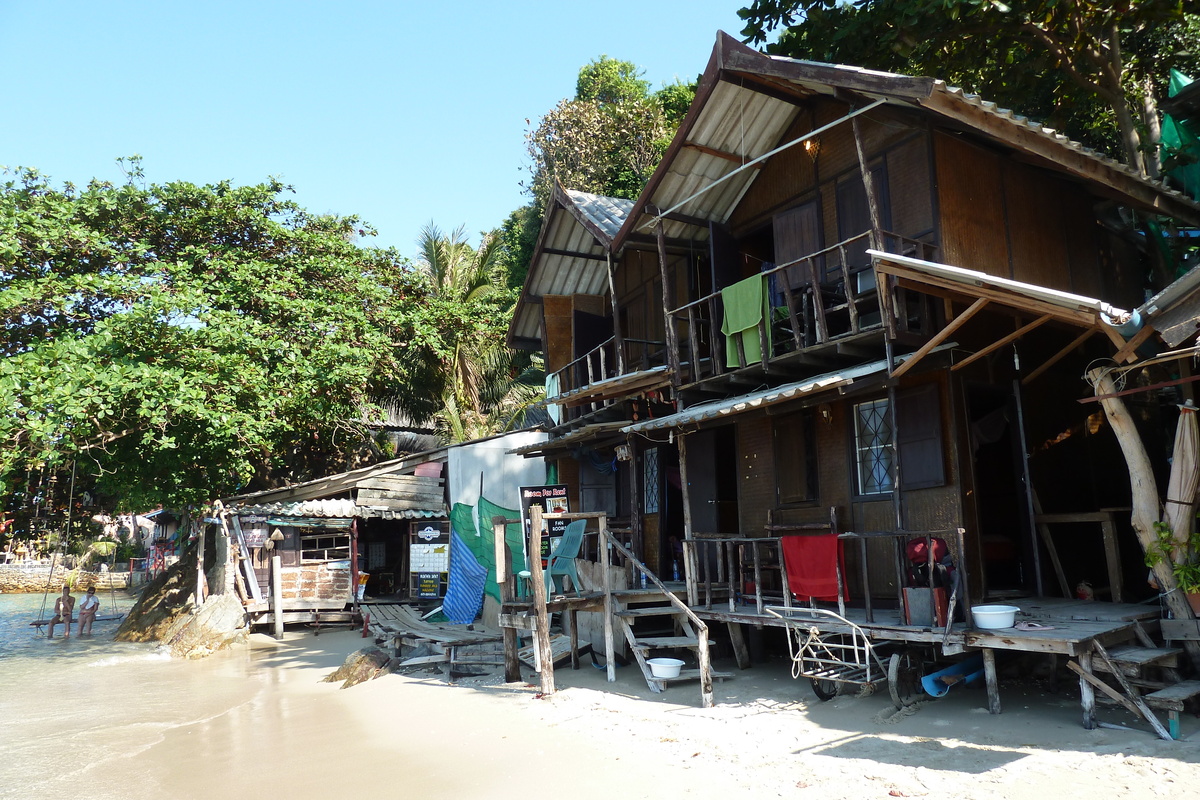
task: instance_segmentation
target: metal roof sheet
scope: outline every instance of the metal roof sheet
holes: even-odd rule
[[[634,201],[565,189],[557,186],[547,209],[522,296],[509,329],[509,339],[534,339],[540,336],[541,317],[535,300],[547,295],[565,295],[580,294],[603,295],[608,292],[606,255]]]

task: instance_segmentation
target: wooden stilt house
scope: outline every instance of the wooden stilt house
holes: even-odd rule
[[[1092,641],[1133,639],[1137,620],[1159,613],[1126,603],[1147,597],[1141,551],[1128,526],[1129,480],[1119,448],[1081,375],[1095,361],[1127,366],[1166,348],[1194,344],[1194,317],[1172,321],[1175,336],[1160,338],[1143,307],[1156,257],[1135,220],[1156,215],[1188,228],[1200,225],[1200,204],[1023,117],[935,80],[766,56],[720,33],[693,105],[646,189],[634,203],[556,189],[509,335],[512,344],[543,349],[558,423],[548,440],[519,451],[554,462],[580,509],[627,519],[631,551],[659,576],[679,578],[689,604],[703,620],[728,623],[737,653],[740,623],[790,625],[767,607],[810,603],[787,579],[780,543],[790,535],[821,531],[841,534],[840,610],[889,642],[944,644],[947,653],[982,648],[990,668],[995,648],[1057,652],[1090,667]],[[905,546],[918,532],[940,532],[964,581],[958,599],[967,615],[948,632],[905,613]],[[1051,617],[1084,590],[1111,604],[1091,607],[1092,629],[1004,641],[974,628],[971,604],[1016,598]]]

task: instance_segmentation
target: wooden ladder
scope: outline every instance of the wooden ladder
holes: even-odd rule
[[[651,690],[658,693],[663,692],[668,684],[702,679],[702,672],[699,668],[681,669],[679,676],[672,678],[655,677],[648,660],[655,651],[682,649],[698,650],[700,642],[696,631],[686,614],[664,600],[659,592],[641,591],[614,596],[614,623],[625,638]],[[634,629],[635,620],[650,618],[670,619],[672,626],[673,635],[650,635],[638,634]],[[732,677],[731,673],[711,671],[712,678],[718,680]],[[633,603],[656,602],[654,605],[629,606]],[[709,646],[716,642],[710,639]]]

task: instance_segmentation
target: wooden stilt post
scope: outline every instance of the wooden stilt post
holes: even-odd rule
[[[611,557],[612,550],[607,527],[607,515],[602,515],[599,520],[599,534],[598,538],[599,550],[598,559],[600,563],[604,596],[604,638],[606,658],[606,677],[608,682],[615,682],[616,678],[615,667],[615,643],[613,623],[614,603],[612,592]]]
[[[549,632],[549,617],[546,606],[546,589],[541,560],[543,510],[540,504],[533,504],[530,508],[530,525],[531,529],[529,563],[536,620],[535,633],[542,694],[552,694],[555,690],[553,656]]]
[[[991,648],[983,648],[982,652],[984,665],[989,707],[989,713],[996,715],[1001,714],[1001,704],[999,695],[998,682],[995,660],[995,651]]]
[[[679,461],[685,541],[691,542],[693,538],[693,532],[687,464],[686,436],[681,433],[676,437]],[[696,581],[698,573],[698,565],[696,561],[696,547],[692,546],[684,548],[684,563],[686,587],[689,606],[696,606],[698,602],[698,591]]]
[[[274,637],[278,640],[283,640],[284,634],[282,575],[282,560],[280,555],[273,555],[271,561],[271,598]]]
[[[206,582],[204,565],[205,547],[205,539],[206,525],[202,521],[199,527],[199,531],[197,541],[197,554],[196,585],[195,592],[196,606],[202,605],[205,599],[205,594]]]
[[[501,596],[501,605],[502,613],[508,613],[508,605],[515,600],[514,579],[511,568],[511,555],[505,538],[506,520],[501,516],[494,516],[492,520],[493,524],[497,580]],[[509,626],[502,626],[505,679],[507,683],[517,682],[521,680],[519,652],[519,637],[517,629]]]

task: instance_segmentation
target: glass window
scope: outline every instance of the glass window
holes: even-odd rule
[[[893,472],[892,429],[887,398],[874,401],[856,404],[854,408],[857,478],[857,489],[860,496],[891,492],[893,484]]]

